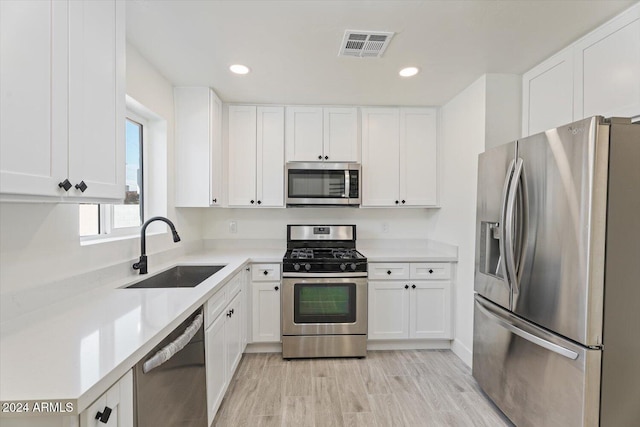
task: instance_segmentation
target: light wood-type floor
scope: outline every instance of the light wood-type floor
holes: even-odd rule
[[[261,354],[244,354],[214,421],[214,426],[289,426],[293,427],[358,426],[368,427],[383,426],[475,426],[498,427],[511,425],[480,390],[468,367],[450,351],[410,350],[406,351],[370,351],[365,359],[297,359],[284,361],[279,353]]]

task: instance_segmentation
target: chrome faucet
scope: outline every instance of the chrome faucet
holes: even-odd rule
[[[146,230],[148,226],[151,222],[159,220],[164,222],[168,224],[172,232],[174,242],[179,242],[180,238],[177,232],[173,223],[169,219],[160,216],[156,216],[149,219],[142,225],[141,230],[141,255],[138,262],[133,264],[133,269],[140,270],[140,274],[148,274],[147,266],[146,245]]]

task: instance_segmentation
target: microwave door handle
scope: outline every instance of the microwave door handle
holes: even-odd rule
[[[346,168],[344,172],[345,176],[345,184],[344,186],[345,190],[345,194],[342,195],[343,198],[349,198],[350,194],[351,194],[350,187],[350,171],[347,169]]]

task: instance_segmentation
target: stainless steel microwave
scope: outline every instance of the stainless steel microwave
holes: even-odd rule
[[[286,177],[285,194],[287,206],[316,206],[320,205],[331,206],[358,206],[361,200],[360,187],[361,165],[354,163],[324,162],[291,162],[286,164]]]

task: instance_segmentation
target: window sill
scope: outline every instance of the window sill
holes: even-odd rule
[[[113,236],[107,235],[99,236],[81,237],[80,246],[88,246],[105,243],[135,239],[139,239],[140,235],[140,232],[136,232],[138,233],[125,235]],[[148,232],[146,237],[157,235],[167,234],[167,231],[158,231],[154,232]]]

